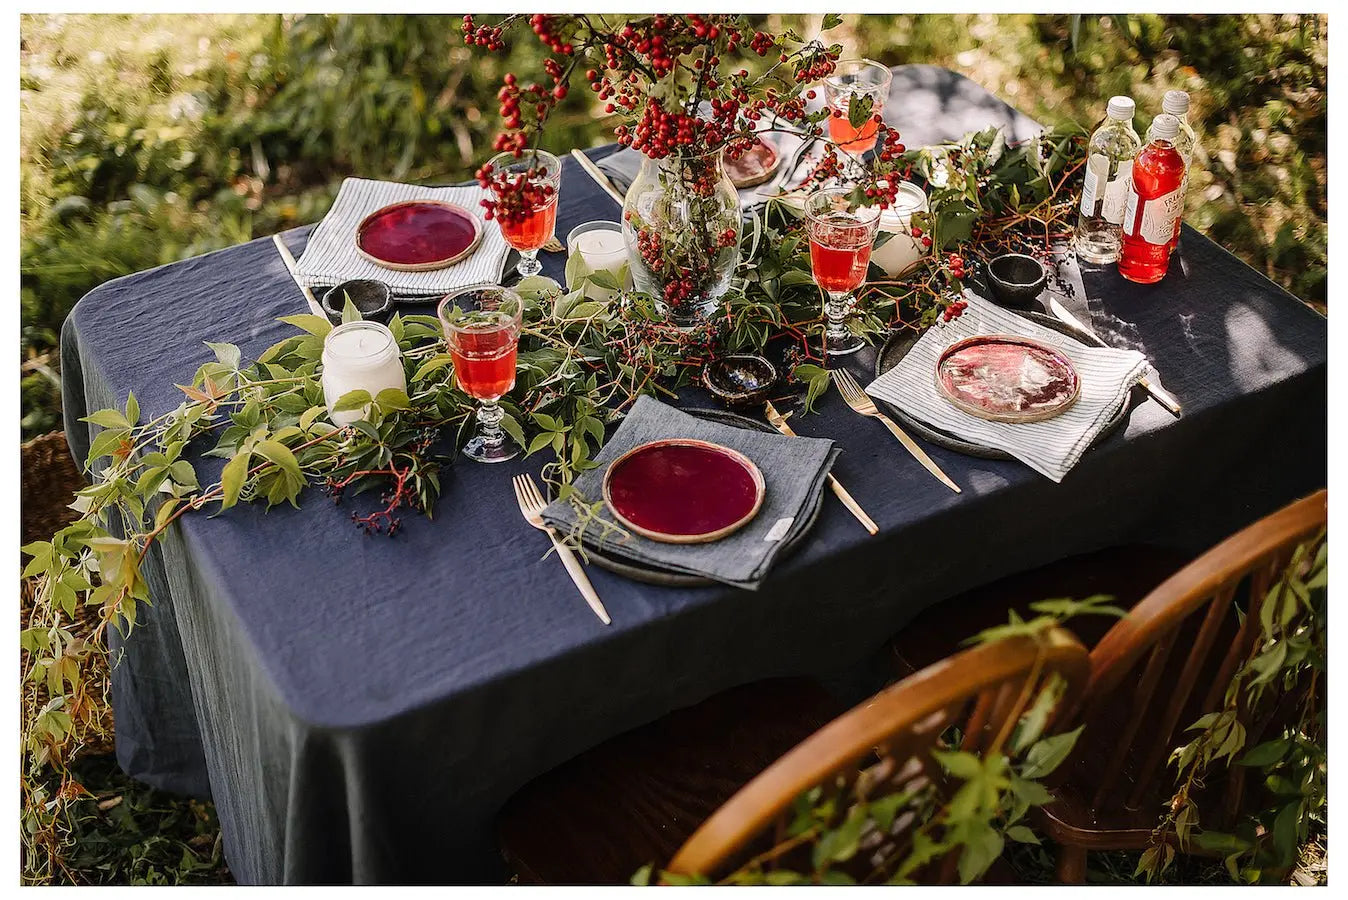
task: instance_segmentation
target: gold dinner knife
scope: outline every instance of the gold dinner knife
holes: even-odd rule
[[[829,485],[838,498],[866,529],[872,535],[876,535],[878,531],[878,526],[865,512],[855,500],[842,486],[830,472],[827,476]],[[767,418],[772,426],[785,436],[796,437],[795,433],[786,421],[787,417],[778,412],[770,402],[766,402],[765,406]]]
[[[1069,326],[1088,342],[1100,347],[1108,346],[1103,340],[1073,315],[1054,297],[1050,296],[1049,301],[1050,309],[1057,318]],[[1168,391],[1143,376],[1138,382],[1156,401],[1176,417],[1181,416],[1181,406],[1178,400]]]

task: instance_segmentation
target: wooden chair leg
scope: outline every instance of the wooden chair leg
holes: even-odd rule
[[[1058,853],[1056,871],[1058,881],[1063,884],[1083,884],[1085,880],[1087,857],[1087,850],[1082,846],[1060,845]]]

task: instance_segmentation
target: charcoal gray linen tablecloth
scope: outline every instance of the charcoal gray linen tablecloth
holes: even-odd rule
[[[539,457],[492,466],[464,462],[447,473],[435,521],[407,519],[396,539],[363,536],[324,495],[307,493],[300,510],[241,505],[218,517],[188,516],[169,531],[146,565],[154,603],[127,641],[113,675],[118,759],[128,773],[149,783],[215,798],[230,867],[240,882],[459,882],[500,878],[490,829],[501,804],[529,779],[613,735],[734,685],[769,676],[836,673],[856,666],[921,609],[981,583],[1064,556],[1126,541],[1152,541],[1195,550],[1326,483],[1326,320],[1194,231],[1184,230],[1181,266],[1156,286],[1131,285],[1111,270],[1084,273],[1089,300],[1075,311],[1147,353],[1186,410],[1177,421],[1150,400],[1057,485],[1016,462],[979,460],[927,445],[931,457],[965,490],[957,496],[922,470],[876,422],[853,415],[831,392],[816,415],[792,418],[800,434],[833,437],[844,450],[833,471],[881,526],[873,538],[830,496],[802,548],[778,564],[760,590],[655,588],[591,568],[591,579],[614,619],[607,629],[590,613],[538,532],[522,523],[509,488],[509,476],[541,467]],[[109,282],[82,299],[62,329],[65,424],[75,457],[84,458],[93,430],[78,419],[135,391],[145,416],[164,414],[180,401],[175,387],[212,355],[203,340],[235,341],[248,359],[292,331],[275,318],[305,308],[270,240],[264,239]],[[947,138],[991,120],[1017,128],[1024,118],[961,76],[915,66],[890,105],[910,144]],[[591,218],[616,219],[618,207],[566,160],[557,233]],[[548,273],[561,278],[562,254],[543,254]],[[310,229],[283,235],[298,256]],[[218,475],[219,460],[201,460],[202,482]],[[863,378],[871,361],[863,354],[847,363]],[[683,403],[710,406],[704,394],[688,391]]]

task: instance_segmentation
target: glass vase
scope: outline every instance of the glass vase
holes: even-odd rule
[[[625,196],[623,229],[634,286],[639,291],[652,295],[661,314],[678,327],[691,327],[716,315],[738,265],[741,218],[738,195],[724,168],[720,150],[699,156],[671,155],[661,159],[644,158],[639,172]]]

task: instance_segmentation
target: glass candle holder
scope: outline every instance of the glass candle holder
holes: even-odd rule
[[[839,60],[833,74],[824,80],[824,97],[830,112],[828,123],[829,139],[856,158],[875,147],[879,125],[871,116],[882,114],[888,98],[893,73],[883,64],[867,59]],[[870,113],[859,127],[851,125],[850,114],[852,104],[866,97],[870,98],[872,105]]]
[[[929,207],[926,194],[916,183],[900,182],[895,202],[881,212],[878,228],[878,238],[883,238],[883,244],[878,241],[872,252],[871,261],[891,277],[901,276],[916,265],[925,252],[919,239],[914,237],[911,232],[913,214],[920,212],[927,212]]]
[[[391,388],[407,391],[406,376],[398,343],[391,331],[382,324],[368,320],[348,323],[333,328],[325,338],[321,359],[323,369],[320,379],[331,420],[335,425],[343,426],[364,418],[368,413],[368,407],[354,410],[335,411],[334,407],[342,396],[356,390],[365,390],[373,397],[383,390]]]
[[[500,424],[505,414],[498,402],[515,384],[518,343],[522,322],[523,300],[517,293],[504,287],[467,288],[446,296],[440,303],[437,310],[453,363],[456,381],[464,392],[482,402],[477,412],[478,432],[464,448],[465,455],[479,462],[492,463],[513,459],[519,450],[506,442],[506,435]]]
[[[568,280],[599,271],[609,272],[624,290],[631,287],[631,283],[626,244],[623,236],[621,224],[616,222],[593,221],[576,226],[569,234],[566,241],[568,256],[567,270]],[[602,302],[611,298],[615,291],[590,281],[585,284],[584,295],[587,299]],[[575,285],[568,283],[568,289],[574,290]]]
[[[530,212],[522,218],[505,220],[497,219],[501,232],[507,243],[522,255],[516,270],[522,278],[536,275],[543,269],[536,253],[554,236],[561,179],[561,162],[555,155],[541,150],[531,150],[516,158],[512,151],[498,154],[488,162],[493,171],[525,176],[531,185],[551,188],[546,199],[535,204]]]
[[[865,345],[864,339],[847,331],[845,320],[853,305],[853,292],[864,282],[881,213],[879,206],[854,206],[850,200],[851,188],[824,188],[811,193],[805,203],[810,247],[811,267],[816,282],[825,293],[824,311],[826,318],[825,349],[828,355],[843,355],[855,352]]]

